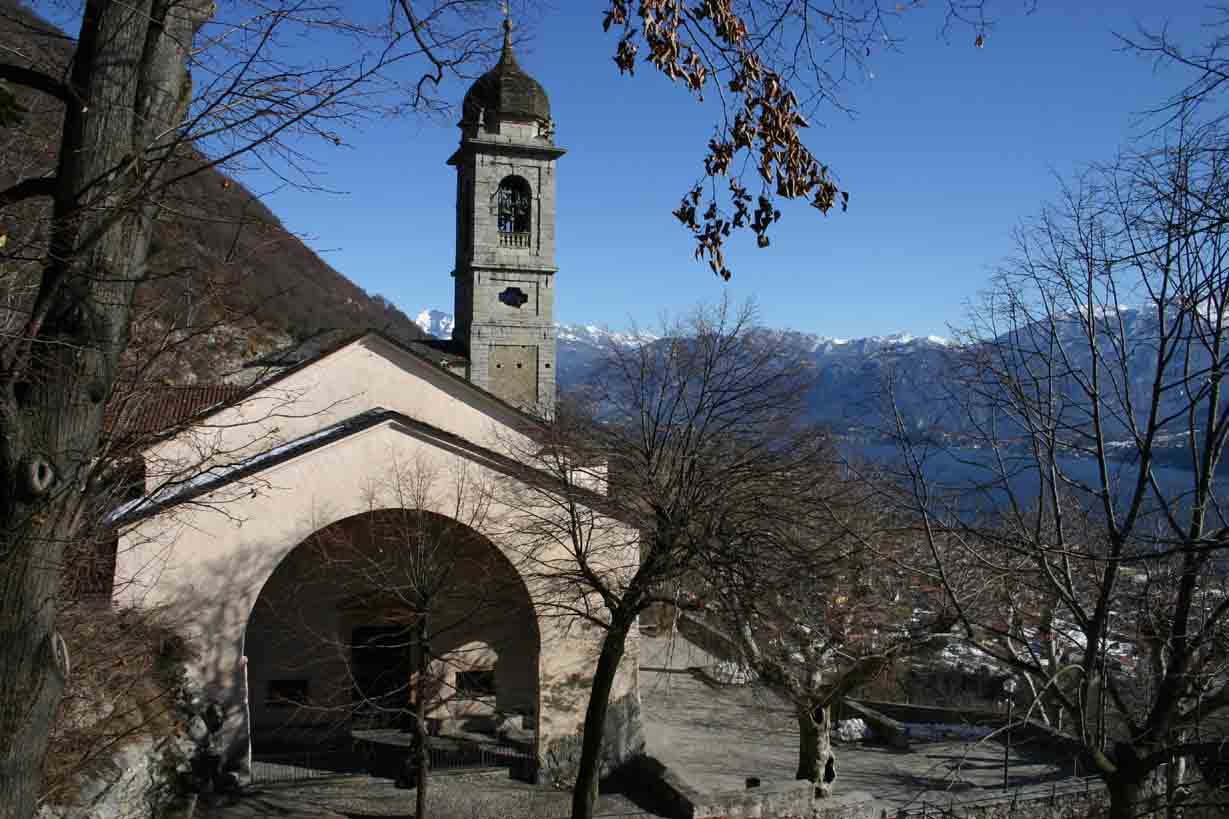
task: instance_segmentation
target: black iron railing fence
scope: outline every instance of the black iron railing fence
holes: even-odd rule
[[[360,755],[350,750],[306,750],[271,753],[253,753],[252,778],[253,783],[293,782],[367,773],[366,764]]]
[[[413,752],[411,747],[358,741],[349,749],[313,749],[253,753],[252,782],[257,783],[305,781],[339,776],[366,775],[397,779],[405,774],[407,761]],[[432,740],[428,746],[429,768],[435,771],[448,771],[490,768],[506,768],[517,779],[531,779],[536,769],[536,760],[532,753],[519,746],[497,743],[441,738]]]
[[[918,805],[886,814],[895,819],[913,819],[917,817],[949,817],[974,812],[978,809],[1004,805],[1024,808],[1025,805],[1054,804],[1071,798],[1100,796],[1105,786],[1103,780],[1099,776],[1061,780],[1020,787],[997,796],[974,800],[961,800],[954,797],[947,801],[924,800]]]

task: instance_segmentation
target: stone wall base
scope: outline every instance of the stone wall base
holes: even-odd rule
[[[616,771],[643,752],[644,744],[639,693],[635,691],[611,702],[608,707],[603,738],[603,750],[600,774],[604,777]],[[572,783],[580,761],[582,740],[581,732],[557,739],[542,747],[538,781],[549,783]]]
[[[781,816],[803,819],[880,819],[880,811],[870,794],[863,792],[852,792],[828,799],[817,799],[814,783],[803,780],[762,781],[741,791],[702,792],[689,785],[673,770],[649,756],[641,756],[631,763],[625,773],[642,803],[649,805],[656,814],[674,819],[758,819]]]

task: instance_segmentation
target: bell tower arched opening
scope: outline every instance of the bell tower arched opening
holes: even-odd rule
[[[501,247],[522,248],[529,248],[532,241],[532,225],[533,195],[529,183],[522,176],[510,175],[500,181],[497,193],[497,227]]]

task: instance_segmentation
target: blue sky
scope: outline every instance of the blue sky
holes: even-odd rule
[[[853,117],[832,110],[813,120],[808,146],[835,170],[851,197],[849,211],[825,217],[802,205],[787,207],[765,251],[743,236],[732,250],[733,282],[724,285],[692,257],[692,241],[669,214],[696,176],[715,113],[643,67],[634,78],[620,77],[611,60],[615,37],[601,32],[601,1],[556,0],[553,10],[522,25],[531,39],[518,50],[521,64],[547,88],[557,126],[557,142],[570,151],[559,163],[557,319],[623,327],[729,294],[758,300],[764,323],[842,337],[891,333],[942,334],[963,320],[965,303],[983,286],[993,265],[1011,250],[1011,228],[1057,191],[1056,174],[1067,175],[1089,160],[1107,159],[1140,130],[1138,114],[1173,90],[1183,77],[1121,52],[1112,34],[1165,23],[1196,41],[1209,11],[1200,3],[1038,1],[1035,13],[1024,14],[1025,0],[992,0],[1003,13],[982,49],[974,49],[972,32],[958,28],[947,41],[940,36],[939,0],[903,19],[896,29],[908,39],[901,52],[872,55],[873,74],[848,87],[843,100],[857,109]],[[453,122],[409,117],[375,122],[347,135],[346,147],[308,146],[333,196],[282,189],[266,197],[271,208],[331,264],[369,291],[383,294],[412,316],[425,306],[451,310],[454,176],[445,162],[459,139]],[[254,174],[244,180],[258,192],[272,187],[267,179]],[[458,103],[466,87],[458,82],[447,90]]]

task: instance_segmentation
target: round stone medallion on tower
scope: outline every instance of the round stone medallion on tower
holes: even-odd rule
[[[504,20],[504,40],[501,58],[496,66],[476,80],[464,97],[461,124],[475,124],[482,120],[486,123],[492,123],[493,119],[550,122],[549,100],[541,84],[524,72],[517,63],[511,44],[511,22]]]

